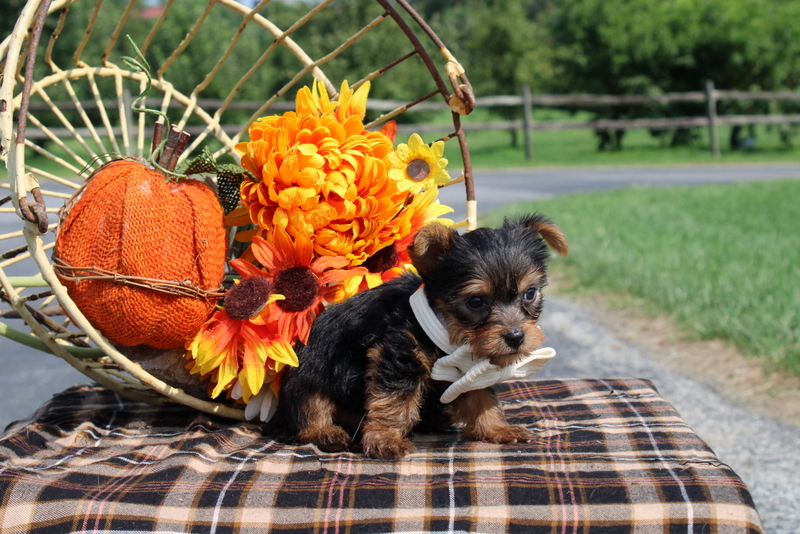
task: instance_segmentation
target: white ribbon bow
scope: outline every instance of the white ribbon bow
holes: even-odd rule
[[[540,370],[556,354],[553,348],[539,348],[513,363],[502,368],[493,364],[487,358],[476,360],[470,344],[455,346],[450,343],[448,333],[429,305],[422,285],[409,299],[411,306],[416,318],[429,338],[448,355],[438,359],[433,365],[431,377],[436,380],[453,382],[440,397],[440,402],[448,404],[464,392],[488,387],[507,380],[527,378]]]

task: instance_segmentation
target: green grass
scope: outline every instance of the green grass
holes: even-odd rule
[[[579,289],[604,293],[619,292],[645,300],[655,313],[667,313],[694,339],[720,338],[732,341],[746,353],[762,357],[768,369],[780,369],[800,376],[800,193],[800,181],[783,180],[740,184],[667,188],[634,188],[610,192],[579,194],[512,205],[488,215],[480,224],[497,225],[509,213],[539,211],[551,217],[565,231],[570,247],[569,257],[555,259],[552,266],[575,280]]]
[[[512,146],[512,133],[507,131],[468,131],[467,140],[473,168],[496,168],[552,166],[596,166],[709,164],[724,163],[759,163],[785,161],[797,161],[800,157],[800,147],[782,144],[777,127],[758,126],[755,130],[756,144],[753,150],[730,150],[728,142],[731,127],[720,127],[717,132],[720,140],[721,158],[715,158],[711,155],[708,129],[696,128],[696,139],[692,145],[675,147],[663,146],[661,141],[646,130],[640,129],[626,131],[622,142],[623,150],[599,152],[597,138],[592,130],[532,131],[533,160],[526,160],[522,132],[517,132],[517,146]],[[535,111],[534,119],[539,121],[550,120],[570,120],[581,122],[591,118],[585,113],[574,115],[556,110],[539,109]],[[475,123],[498,119],[484,109],[479,109],[463,119],[464,124]],[[460,168],[461,159],[456,142],[452,141],[447,146],[445,155],[451,161],[450,168]],[[437,117],[437,121],[446,122],[446,117]],[[427,142],[433,139],[433,135],[424,136]]]
[[[511,147],[510,132],[470,132],[467,137],[473,168],[523,167],[592,165],[620,166],[631,165],[668,165],[736,163],[771,163],[781,161],[797,161],[800,157],[800,148],[783,146],[776,130],[758,129],[756,148],[750,151],[730,150],[727,143],[729,128],[720,128],[721,158],[714,158],[710,152],[707,131],[701,131],[699,139],[694,145],[675,147],[661,146],[660,141],[645,130],[630,130],[624,135],[622,151],[597,151],[597,140],[592,130],[534,131],[532,135],[533,159],[529,161],[525,159],[522,135],[518,135],[518,148]],[[455,161],[459,161],[457,154],[451,154]]]

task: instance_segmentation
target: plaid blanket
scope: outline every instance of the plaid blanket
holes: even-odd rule
[[[28,420],[12,424],[0,438],[0,532],[75,533],[178,533],[320,532],[331,533],[386,532],[497,532],[609,534],[626,533],[761,533],[759,518],[748,490],[738,476],[716,457],[646,379],[582,380],[512,381],[496,388],[510,421],[536,429],[539,439],[527,445],[499,446],[462,440],[456,429],[440,434],[415,434],[416,452],[400,461],[370,460],[355,452],[323,453],[312,446],[297,446],[254,425],[227,421],[180,406],[157,408],[128,401],[99,386],[75,386],[56,396]]]

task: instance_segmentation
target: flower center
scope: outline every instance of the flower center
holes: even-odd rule
[[[278,301],[278,305],[286,311],[293,312],[299,312],[308,309],[315,301],[319,292],[319,283],[317,278],[309,268],[300,266],[295,266],[281,272],[275,277],[274,284],[274,291],[285,296],[285,300]]]
[[[241,320],[247,319],[257,314],[267,303],[272,291],[272,286],[268,278],[261,276],[252,276],[242,279],[239,283],[230,288],[226,293],[224,297],[224,306],[227,313],[231,318]]]
[[[424,159],[414,159],[408,163],[405,173],[410,179],[418,182],[426,179],[430,173],[430,166]]]
[[[396,266],[398,258],[397,249],[394,243],[379,250],[367,259],[362,265],[372,273],[382,273]]]

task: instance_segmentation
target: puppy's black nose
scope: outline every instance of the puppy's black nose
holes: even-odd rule
[[[518,348],[522,343],[524,339],[525,335],[523,331],[519,328],[515,328],[503,336],[508,346],[512,348]]]

